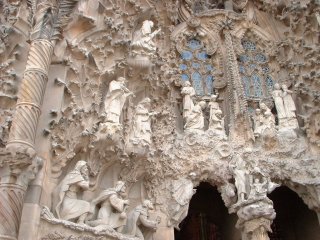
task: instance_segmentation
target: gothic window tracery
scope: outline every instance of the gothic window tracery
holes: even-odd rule
[[[258,100],[270,97],[271,92],[273,88],[273,79],[271,75],[270,69],[268,65],[268,60],[267,56],[260,51],[255,42],[247,39],[243,39],[241,43],[245,51],[244,54],[239,56],[239,70],[244,88],[245,94],[249,99]]]
[[[186,44],[184,49],[181,53],[181,64],[180,62],[181,79],[183,82],[190,81],[196,92],[196,95],[201,96],[208,96],[213,93],[214,83],[214,73],[216,70],[211,61],[211,56],[207,54],[205,47],[202,42],[196,39],[190,39]]]

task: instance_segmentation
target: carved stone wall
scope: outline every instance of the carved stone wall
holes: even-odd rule
[[[174,239],[174,230],[186,216],[194,188],[202,181],[217,187],[230,213],[236,213],[238,218],[237,226],[242,232],[242,239],[269,239],[267,233],[276,214],[268,194],[281,184],[295,191],[312,210],[320,212],[319,177],[320,136],[319,109],[319,31],[320,21],[318,1],[259,1],[247,0],[205,1],[174,0],[168,1],[76,0],[38,1],[3,1],[0,5],[0,147],[5,153],[0,156],[0,200],[0,219],[11,218],[0,230],[0,239],[22,239],[22,233],[30,239]],[[12,163],[16,154],[23,154],[31,158],[24,165]],[[28,219],[28,211],[33,213],[30,220],[36,230],[28,230],[27,224],[20,225],[20,218]],[[34,170],[36,155],[44,160],[42,169],[37,165]],[[139,218],[144,227],[129,230],[129,225],[135,225]],[[17,184],[17,178],[27,175],[25,182]],[[74,216],[74,209],[84,211]],[[124,183],[125,187],[119,187],[119,181]],[[111,209],[114,215],[105,214]],[[29,180],[35,179],[28,188]]]

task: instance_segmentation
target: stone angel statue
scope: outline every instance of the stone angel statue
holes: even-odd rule
[[[156,46],[153,40],[153,39],[156,35],[160,33],[161,29],[160,28],[152,32],[152,29],[154,25],[153,21],[149,20],[144,20],[141,29],[135,32],[131,45],[134,53],[144,55],[151,55],[156,52]]]

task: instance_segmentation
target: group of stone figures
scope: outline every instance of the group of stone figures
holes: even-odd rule
[[[137,238],[144,239],[140,226],[143,226],[155,232],[160,220],[154,221],[149,218],[149,210],[153,209],[153,204],[148,200],[144,200],[142,204],[137,206],[128,213],[129,204],[129,200],[124,199],[126,188],[125,183],[121,181],[117,182],[114,188],[110,188],[102,191],[97,197],[90,202],[85,201],[78,198],[78,194],[89,189],[89,181],[87,163],[81,160],[76,163],[75,168],[67,174],[58,187],[59,189],[59,201],[55,208],[56,215],[59,219],[74,222],[78,224],[82,224],[103,230],[104,228],[113,229],[118,232]]]
[[[126,101],[127,97],[134,94],[125,86],[126,79],[120,76],[119,78],[110,82],[108,91],[107,92],[104,104],[105,110],[105,123],[113,125],[117,127],[121,126],[120,122],[120,118],[122,110]],[[145,98],[139,102],[135,109],[133,120],[132,130],[129,137],[130,141],[134,143],[145,145],[151,145],[151,116],[155,115],[155,112],[150,112],[150,105],[151,101],[149,98]]]
[[[282,85],[282,90],[279,84],[275,83],[272,94],[277,112],[278,122],[278,130],[287,129],[294,129],[298,128],[298,123],[296,117],[296,108],[292,96],[292,91],[288,90],[287,85]],[[181,93],[183,96],[183,117],[185,122],[184,127],[185,130],[204,130],[204,118],[203,111],[207,105],[205,101],[200,101],[195,105],[193,101],[193,96],[195,95],[195,91],[190,82],[186,81]],[[253,118],[253,127],[255,136],[258,137],[264,134],[268,130],[272,131],[276,129],[276,124],[275,117],[268,106],[261,101],[259,105],[260,108],[256,109]],[[224,117],[217,101],[217,95],[212,95],[208,105],[210,109],[209,123],[208,130],[212,131],[214,135],[226,137],[224,125]]]
[[[203,111],[206,106],[207,105],[205,101],[200,101],[195,105],[192,98],[195,94],[195,91],[190,82],[186,80],[185,85],[182,89],[181,93],[183,96],[183,117],[185,120],[184,129],[187,130],[200,130],[200,131],[204,130],[205,123],[204,118]],[[226,137],[224,126],[224,119],[222,115],[222,112],[217,101],[217,95],[212,95],[209,104],[210,110],[209,125],[208,130],[212,131],[214,135],[220,136],[222,137]]]

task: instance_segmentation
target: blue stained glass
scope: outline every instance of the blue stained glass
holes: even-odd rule
[[[200,73],[199,72],[195,72],[192,74],[193,86],[197,95],[204,95],[204,92],[202,84],[202,77]]]
[[[195,50],[201,48],[201,42],[199,40],[193,39],[189,41],[188,44],[189,48],[193,50]]]
[[[205,67],[207,72],[208,71],[209,73],[209,71],[213,71],[214,69],[215,68],[211,65],[206,65]]]
[[[272,78],[269,74],[266,78],[266,84],[269,90],[272,90],[273,88],[274,83]]]
[[[189,51],[185,51],[181,54],[181,58],[185,60],[191,60],[193,58],[193,54]]]
[[[242,79],[244,87],[245,95],[248,96],[250,95],[250,81],[248,77],[244,76],[242,76]]]
[[[208,75],[207,77],[206,75],[206,82],[207,94],[211,95],[212,94],[213,86],[213,81],[214,79],[212,75]]]
[[[188,81],[189,80],[189,76],[187,74],[183,74],[182,73],[181,78],[183,81]]]
[[[266,56],[260,53],[255,56],[255,60],[261,63],[265,63],[267,60]]]
[[[240,55],[239,60],[244,63],[248,61],[248,56],[246,55]]]
[[[268,66],[264,66],[263,65],[262,70],[264,73],[268,73],[270,70]]]
[[[261,80],[259,76],[255,74],[252,77],[254,89],[254,96],[257,97],[261,97],[263,94],[261,84]]]
[[[184,70],[182,71],[187,70],[187,65],[185,64],[180,64],[180,70]]]
[[[256,50],[256,45],[252,42],[247,40],[243,40],[245,41],[242,41],[242,44],[245,50],[249,50],[252,51]]]
[[[256,69],[257,67],[257,65],[255,64],[251,64],[248,66],[252,69]]]
[[[200,52],[197,54],[197,58],[200,60],[204,60],[208,59],[208,56],[206,52]]]
[[[245,74],[245,67],[243,65],[239,65],[239,72]]]
[[[192,67],[196,69],[200,68],[200,64],[198,63],[193,62],[192,65]]]

